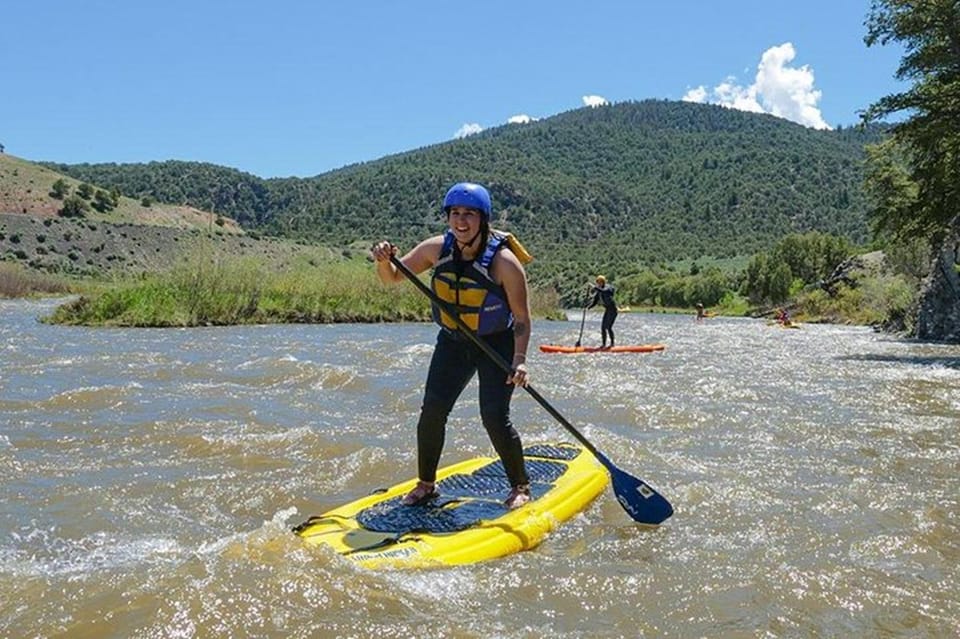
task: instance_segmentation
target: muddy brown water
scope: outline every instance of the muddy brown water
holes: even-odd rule
[[[436,328],[426,324],[267,326],[163,330],[64,328],[37,323],[55,301],[0,301],[0,637],[943,637],[960,635],[960,347],[900,341],[863,328],[809,325],[788,332],[753,320],[715,318],[699,324],[687,316],[622,313],[616,325],[618,343],[666,343],[666,351],[646,354],[530,355],[535,388],[619,467],[650,482],[675,505],[676,515],[656,530],[635,526],[608,489],[588,510],[560,527],[535,550],[476,565],[428,571],[367,572],[324,550],[304,547],[288,528],[308,517],[415,474],[414,425]],[[444,464],[491,452],[479,421],[473,385],[451,415]],[[527,443],[570,440],[568,433],[523,392],[514,400],[514,419]],[[579,335],[579,317],[567,322],[536,322],[533,343],[574,343]],[[599,316],[588,315],[584,345],[599,341]]]

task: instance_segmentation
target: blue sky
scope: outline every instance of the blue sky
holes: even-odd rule
[[[336,0],[254,2],[210,0],[35,0],[6,3],[0,21],[0,141],[9,153],[37,162],[143,162],[172,159],[211,162],[264,177],[307,176],[441,142],[512,121],[520,123],[596,103],[648,99],[699,100],[772,113],[817,128],[856,124],[857,112],[882,96],[906,88],[893,78],[903,50],[896,46],[866,48],[863,42],[869,0],[592,0],[488,0],[483,2]]]

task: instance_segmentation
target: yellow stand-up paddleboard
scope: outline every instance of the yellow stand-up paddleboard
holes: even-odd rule
[[[309,545],[326,545],[365,568],[422,568],[468,564],[499,557],[535,547],[559,524],[585,509],[611,481],[607,472],[586,449],[568,444],[536,444],[524,450],[532,497],[529,503],[513,511],[506,510],[503,501],[511,488],[498,458],[483,457],[465,461],[442,469],[437,473],[439,497],[423,505],[403,506],[400,499],[415,486],[417,480],[410,480],[307,520],[293,530]]]

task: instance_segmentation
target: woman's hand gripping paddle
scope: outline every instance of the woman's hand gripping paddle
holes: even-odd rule
[[[531,386],[526,384],[525,390],[605,466],[611,475],[613,489],[619,503],[632,519],[643,524],[658,525],[672,515],[673,509],[669,502],[646,483],[618,468],[591,443]],[[460,330],[504,371],[511,372],[511,367],[495,350],[482,340],[466,325],[452,306],[440,298],[428,287],[393,254],[389,260],[400,271],[422,292],[455,321]]]

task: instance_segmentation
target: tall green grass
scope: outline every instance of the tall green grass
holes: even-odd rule
[[[198,257],[166,272],[120,282],[58,308],[46,321],[63,324],[171,327],[297,322],[310,323],[421,320],[429,318],[429,304],[416,291],[381,285],[369,265],[359,261],[326,263],[319,265],[301,264],[278,270],[254,258],[208,260]]]
[[[73,285],[63,278],[31,270],[15,262],[0,261],[0,298],[10,298],[27,297],[37,295],[49,295],[66,294],[73,291]]]
[[[425,321],[430,319],[430,301],[414,287],[406,283],[384,285],[377,278],[372,265],[365,260],[335,261],[320,264],[304,262],[279,268],[256,258],[208,258],[198,254],[166,272],[115,282],[60,307],[43,320],[52,323],[74,325],[169,327],[246,324]],[[537,304],[553,307],[540,314],[557,313],[556,295],[544,294],[530,296]]]
[[[568,319],[567,315],[561,308],[560,296],[556,289],[551,288],[531,288],[528,293],[529,297],[529,303],[533,317],[543,319],[564,321]]]

